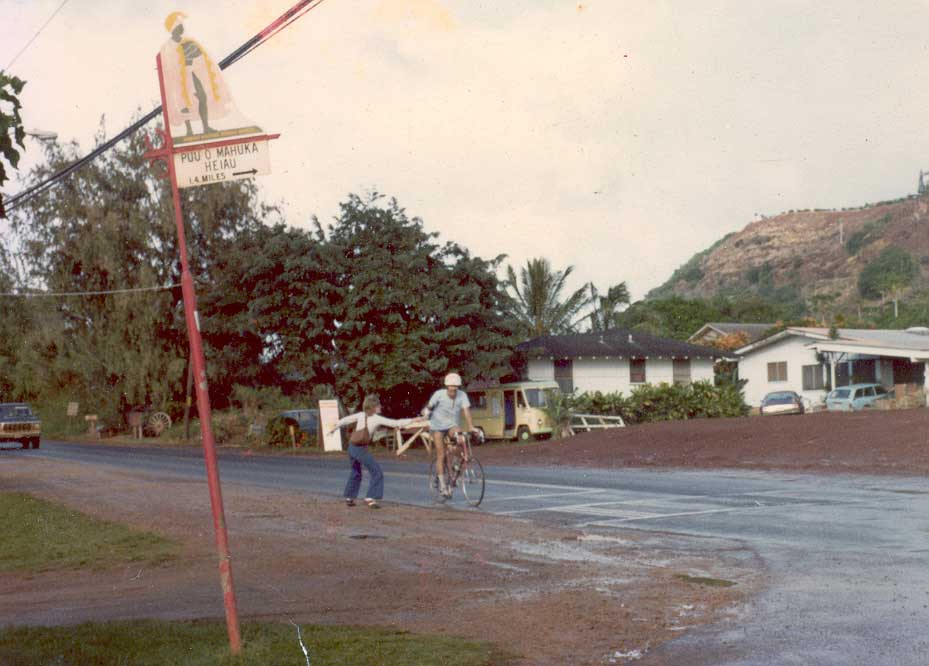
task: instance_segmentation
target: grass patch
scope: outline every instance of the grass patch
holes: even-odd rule
[[[731,587],[737,584],[735,582],[717,578],[692,576],[685,574],[676,574],[676,578],[685,582],[701,585],[715,587]]]
[[[247,623],[242,625],[243,654],[235,658],[230,655],[225,623],[213,621],[178,622],[127,621],[108,623],[88,623],[74,626],[9,628],[0,631],[0,661],[6,666],[65,665],[70,666],[267,666],[271,664],[306,664],[295,628],[291,624]],[[412,634],[408,632],[383,629],[301,625],[302,640],[309,653],[311,663],[330,666],[503,666],[514,661],[490,644],[448,637]]]
[[[115,565],[131,563],[159,564],[172,559],[177,553],[179,546],[174,542],[152,533],[135,530],[123,525],[95,519],[73,510],[23,493],[0,493],[0,535],[0,571],[10,571],[35,573],[56,569],[86,568],[101,569]]]

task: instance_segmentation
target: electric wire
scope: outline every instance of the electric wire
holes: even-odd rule
[[[11,60],[6,67],[8,71],[16,61],[28,48],[61,10],[66,5],[69,0],[64,0],[61,4],[38,30],[33,36]]]
[[[165,286],[144,287],[107,290],[72,292],[18,292],[0,293],[0,297],[15,297],[22,298],[45,297],[78,297],[121,294],[140,292],[165,291],[181,287],[182,285],[178,283]]]
[[[42,181],[3,201],[3,207],[8,212],[24,204],[30,199],[37,196],[56,183],[87,164],[135,132],[160,114],[162,110],[160,105],[140,119],[86,155]],[[223,71],[312,9],[320,5],[325,0],[302,0],[264,29],[248,40],[219,62],[219,68]]]

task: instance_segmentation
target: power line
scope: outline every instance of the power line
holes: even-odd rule
[[[6,67],[8,71],[19,57],[35,40],[66,4],[70,0],[64,0],[61,4],[46,21],[33,36],[13,58]]]
[[[162,110],[160,105],[90,153],[33,186],[3,201],[2,206],[8,212],[22,205],[94,159],[111,148],[117,143],[128,137],[160,114]],[[302,0],[219,62],[219,69],[224,70],[236,62],[299,18],[320,5],[325,0]]]
[[[79,297],[103,295],[110,295],[140,292],[165,291],[181,287],[180,283],[163,286],[108,290],[73,292],[37,292],[15,293],[0,293],[0,297],[17,297],[21,298],[44,297]]]

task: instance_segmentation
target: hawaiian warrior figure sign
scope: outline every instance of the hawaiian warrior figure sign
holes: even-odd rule
[[[204,141],[243,135],[260,133],[261,129],[241,114],[238,110],[218,66],[196,40],[186,37],[183,21],[187,16],[180,12],[173,12],[165,19],[165,28],[172,35],[160,50],[171,131],[176,144]]]

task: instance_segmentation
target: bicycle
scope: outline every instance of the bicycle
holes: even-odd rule
[[[485,490],[485,478],[483,468],[480,462],[473,453],[471,438],[477,438],[479,442],[484,442],[483,433],[479,431],[475,433],[458,433],[457,442],[446,434],[444,439],[446,447],[445,466],[445,474],[449,489],[452,493],[456,487],[460,488],[466,500],[470,505],[475,507],[479,506],[483,498]],[[429,487],[435,501],[444,501],[449,498],[442,495],[436,470],[436,461],[433,457],[429,472]]]

